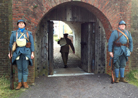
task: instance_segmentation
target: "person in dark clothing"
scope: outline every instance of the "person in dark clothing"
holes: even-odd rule
[[[65,35],[64,33],[64,38],[61,38],[58,42],[59,45],[60,43],[61,47],[61,49],[60,50],[63,61],[64,65],[64,69],[65,68],[69,67],[67,65],[69,50],[69,45],[70,45],[74,54],[75,54],[75,50],[73,45],[71,41],[68,37],[68,36],[67,32]],[[62,40],[64,44],[65,45],[61,45]]]

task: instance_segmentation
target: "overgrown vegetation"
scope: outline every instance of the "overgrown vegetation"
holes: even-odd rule
[[[25,91],[25,89],[15,90],[11,90],[10,88],[10,84],[9,77],[3,76],[1,77],[0,78],[0,98],[15,98],[20,97],[18,96],[22,93],[21,92]],[[15,88],[17,85],[17,83],[15,83]]]
[[[138,87],[138,70],[131,70],[126,76],[126,78],[129,83]]]

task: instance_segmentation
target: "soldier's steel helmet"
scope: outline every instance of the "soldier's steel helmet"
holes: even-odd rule
[[[21,20],[18,20],[17,25],[21,22],[23,22],[25,25],[26,27],[26,23],[23,19],[19,19]]]
[[[119,25],[126,25],[125,21],[121,20],[119,23]]]

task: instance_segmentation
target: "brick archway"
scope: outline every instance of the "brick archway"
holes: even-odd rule
[[[96,58],[96,59],[92,61],[95,61],[95,73],[105,73],[105,68],[106,62],[105,57],[106,59],[106,53],[103,53],[103,55],[101,55],[101,51],[106,51],[105,48],[105,43],[106,43],[104,27],[103,26],[97,17],[91,12],[85,8],[80,6],[79,7],[77,2],[69,2],[57,6],[51,10],[47,13],[46,14],[41,21],[39,25],[38,30],[36,33],[36,40],[37,38],[36,46],[37,50],[36,57],[38,58],[36,63],[38,71],[37,69],[38,74],[39,72],[38,70],[42,69],[42,65],[40,65],[40,61],[42,64],[42,62],[49,67],[51,65],[47,65],[46,61],[47,62],[49,62],[49,60],[47,60],[48,56],[49,55],[43,55],[43,54],[48,52],[50,51],[45,51],[47,49],[49,50],[53,50],[54,49],[49,49],[49,42],[44,39],[49,39],[49,25],[48,21],[51,20],[59,20],[64,21],[69,24],[72,28],[72,29],[75,33],[75,34],[74,38],[78,40],[75,40],[76,44],[75,43],[75,48],[77,56],[81,58],[81,53],[83,53],[81,50],[81,44],[79,43],[83,42],[81,36],[81,32],[87,32],[87,29],[86,31],[82,31],[81,29],[81,25],[84,23],[94,23],[96,24],[94,32],[96,32],[95,35],[96,39],[95,44],[95,49],[92,50],[98,49],[98,51],[96,51],[96,54],[94,58]],[[44,49],[42,50],[42,47],[46,47],[46,48],[44,51]],[[91,61],[89,61],[89,65],[91,66]],[[42,54],[41,56],[37,53],[42,53]],[[45,42],[43,41],[42,43],[42,40],[45,40]],[[40,36],[42,36],[41,38],[40,40]],[[51,64],[52,63],[47,63],[49,64]],[[89,73],[91,69],[90,68]],[[91,33],[94,31],[90,32]],[[40,52],[41,49],[42,51]],[[40,57],[42,56],[43,58]],[[91,58],[93,57],[88,57]],[[51,42],[50,44],[52,44]],[[44,59],[45,57],[45,61]],[[91,41],[91,38],[90,39]]]
[[[120,20],[120,19],[124,19],[126,22],[127,24],[130,20],[129,21],[130,15],[130,8],[131,2],[130,2],[127,0],[123,1],[125,2],[113,0],[112,1],[108,0],[101,0],[103,1],[97,0],[83,0],[79,1],[65,0],[58,0],[60,1],[52,0],[54,1],[49,0],[45,0],[41,1],[37,0],[36,1],[32,0],[26,1],[17,0],[13,0],[13,26],[15,30],[17,28],[16,24],[17,20],[23,18],[27,21],[28,25],[27,28],[32,31],[35,32],[35,29],[40,22],[41,20],[47,12],[48,12],[53,8],[61,4],[63,4],[69,2],[77,2],[78,5],[86,8],[93,13],[94,13],[95,16],[99,18],[102,23],[104,27],[108,37],[112,28],[114,29],[118,26],[116,26]],[[128,10],[124,12],[124,9],[126,9]],[[130,25],[127,26],[130,27]],[[122,10],[120,9],[123,8]]]
[[[120,20],[120,19],[124,19],[126,22],[127,24],[129,21],[130,15],[128,14],[130,9],[129,7],[127,8],[123,6],[130,5],[132,4],[130,2],[126,0],[126,1],[122,3],[121,1],[111,0],[113,1],[107,0],[100,1],[96,0],[84,0],[80,1],[62,0],[58,1],[58,2],[55,0],[54,1],[46,0],[41,1],[37,0],[36,1],[32,0],[29,1],[13,0],[13,28],[16,29],[18,29],[17,28],[16,24],[17,20],[22,18],[26,20],[27,24],[27,26],[28,30],[32,31],[34,36],[34,38],[36,38],[35,33],[37,29],[36,29],[39,25],[41,22],[41,21],[45,15],[49,12],[54,8],[60,5],[62,5],[66,3],[77,3],[77,5],[82,7],[88,10],[94,14],[101,22],[105,30],[106,34],[107,41],[108,40],[112,29],[118,28],[117,27],[117,25]],[[128,9],[127,12],[124,13],[124,10],[119,10],[122,8]],[[30,68],[30,70],[34,71],[34,68]],[[33,76],[32,79],[28,80],[30,81],[34,80]],[[107,55],[107,63],[109,59],[109,58]],[[128,25],[128,29],[130,26],[131,25]],[[32,74],[33,75],[34,75],[33,71]],[[107,72],[109,71],[108,69]]]

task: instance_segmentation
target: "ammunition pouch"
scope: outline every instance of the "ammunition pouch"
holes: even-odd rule
[[[29,48],[31,47],[31,42],[27,42],[26,47]]]
[[[128,47],[126,49],[126,56],[129,57],[131,53]]]

